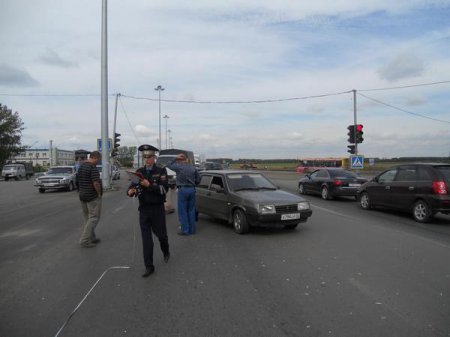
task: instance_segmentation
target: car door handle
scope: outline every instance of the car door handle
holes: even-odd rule
[[[386,190],[390,190],[391,187],[390,186],[386,186],[385,188]]]
[[[413,190],[416,188],[414,186],[410,186],[408,189],[412,191]]]

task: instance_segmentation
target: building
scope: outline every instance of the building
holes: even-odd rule
[[[42,166],[46,167],[51,166],[70,166],[75,164],[75,151],[64,150],[57,148],[50,148],[52,149],[45,148],[37,149],[28,149],[25,151],[10,159],[12,161],[27,161],[32,162],[34,167],[38,166]]]

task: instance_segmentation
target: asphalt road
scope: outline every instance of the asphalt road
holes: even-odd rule
[[[114,190],[104,194],[102,218],[96,234],[103,240],[96,248],[82,249],[77,244],[80,235],[82,215],[76,192],[51,192],[39,194],[32,181],[0,181],[0,337],[45,336],[356,336],[450,336],[450,216],[439,216],[433,224],[423,225],[415,223],[409,215],[394,212],[364,211],[351,199],[324,201],[318,197],[308,196],[313,206],[313,217],[293,231],[257,229],[246,235],[236,235],[230,226],[205,216],[200,216],[197,235],[186,237],[177,236],[177,213],[167,215],[172,258],[168,264],[164,264],[159,247],[155,245],[155,274],[146,279],[141,278],[143,267],[136,199],[124,196],[127,182],[123,174],[122,179],[114,184]],[[278,186],[296,193],[297,174],[267,173]]]

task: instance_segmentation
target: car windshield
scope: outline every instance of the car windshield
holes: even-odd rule
[[[71,174],[72,172],[72,168],[68,167],[55,167],[57,168],[53,168],[49,169],[48,174]]]
[[[257,173],[249,174],[244,173],[242,174],[232,174],[228,175],[228,180],[231,190],[235,191],[244,190],[257,190],[262,189],[275,190],[276,188],[269,180],[262,175]]]
[[[174,156],[169,156],[159,157],[157,158],[157,162],[158,166],[164,167],[165,166],[175,158],[176,158],[175,154]]]
[[[329,173],[331,177],[351,178],[357,178],[357,175],[354,173],[350,171],[342,170],[329,170]]]

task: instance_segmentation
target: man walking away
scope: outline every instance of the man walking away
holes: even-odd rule
[[[99,172],[96,166],[100,158],[100,154],[98,151],[94,151],[90,154],[90,158],[79,166],[77,174],[77,184],[79,192],[79,198],[81,202],[84,220],[84,224],[81,237],[79,242],[82,247],[87,248],[95,247],[100,241],[100,239],[96,237],[95,229],[100,219],[102,200],[102,185]]]
[[[195,166],[187,162],[187,157],[183,154],[179,154],[166,166],[177,173],[176,177],[176,181],[178,192],[178,215],[181,226],[181,231],[177,234],[182,235],[196,234],[196,214],[195,199],[196,191],[195,187],[200,181],[200,177]]]

